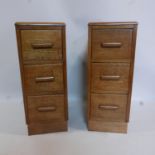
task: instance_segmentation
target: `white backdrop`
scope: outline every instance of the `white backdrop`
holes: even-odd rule
[[[155,2],[154,0],[0,0],[0,71],[0,101],[4,101],[21,100],[22,96],[18,61],[14,23],[17,21],[52,21],[50,22],[60,21],[65,22],[67,26],[67,47],[68,69],[68,92],[70,100],[82,99],[85,95],[86,89],[85,90],[86,80],[85,74],[86,70],[87,38],[87,24],[91,21],[137,21],[139,22],[137,43],[135,65],[135,69],[132,100],[137,100],[142,102],[147,101],[153,102],[155,99],[155,63],[154,59],[155,55],[155,14],[154,10]]]

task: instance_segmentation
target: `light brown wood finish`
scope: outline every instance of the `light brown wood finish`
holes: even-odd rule
[[[109,94],[92,94],[91,97],[92,106],[91,107],[91,114],[90,116],[92,120],[98,120],[111,122],[118,121],[116,122],[125,121],[126,115],[127,95]]]
[[[122,132],[124,133],[127,132],[127,123],[129,119],[132,85],[134,61],[135,50],[136,38],[137,22],[115,22],[111,23],[101,22],[99,23],[89,23],[89,40],[88,65],[88,129],[97,131]]]
[[[25,64],[34,64],[43,63],[43,64],[61,60],[62,60],[62,35],[60,30],[22,30],[21,32],[22,46],[22,50],[23,60]]]
[[[65,120],[64,115],[64,95],[45,95],[43,96],[28,96],[28,110],[29,124],[42,123],[52,123],[54,121],[63,121]]]
[[[65,23],[21,23],[15,23],[17,38],[18,48],[20,67],[22,82],[23,94],[25,110],[26,118],[26,122],[28,126],[29,135],[34,134],[45,133],[49,132],[66,131],[67,129],[67,120],[68,116],[67,101],[67,81],[66,64],[66,60]]]
[[[24,82],[25,86],[25,90],[28,95],[36,95],[56,93],[62,93],[64,92],[63,75],[63,64],[49,64],[47,65],[28,65],[24,67],[25,75],[25,80]]]
[[[105,60],[112,59],[121,59],[130,60],[131,58],[131,48],[132,34],[132,30],[130,29],[110,29],[106,28],[108,29],[93,29],[92,32],[92,61],[95,62],[102,62]]]
[[[123,93],[128,93],[128,86],[129,68],[129,64],[125,63],[92,63],[91,69],[92,67],[92,71],[91,78],[92,76],[91,87],[91,91],[95,93],[104,93],[113,92],[118,93],[116,92]]]
[[[127,131],[128,123],[124,122],[110,122],[100,121],[96,121],[90,120],[88,124],[88,129],[92,131],[109,132],[125,133],[127,133]]]
[[[38,134],[45,133],[58,132],[67,131],[67,121],[55,121],[48,123],[44,124],[46,123],[38,124],[28,124],[28,127],[29,135],[33,135]]]

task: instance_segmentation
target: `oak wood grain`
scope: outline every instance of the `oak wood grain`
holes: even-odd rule
[[[52,132],[63,131],[67,131],[68,108],[67,93],[67,86],[66,53],[66,48],[65,33],[66,29],[64,23],[40,22],[18,22],[15,23],[17,38],[18,51],[20,67],[23,93],[26,121],[28,128],[29,135],[36,134]]]
[[[25,64],[35,64],[46,63],[50,63],[53,61],[62,61],[62,37],[61,30],[22,30],[21,33],[22,48],[22,52],[23,60]]]
[[[127,133],[127,131],[128,123],[124,122],[108,122],[96,121],[90,120],[88,123],[88,129],[89,131],[93,131],[108,132],[123,133]]]
[[[132,29],[118,29],[114,28],[112,29],[108,28],[110,29],[102,29],[92,30],[92,61],[102,62],[105,60],[109,60],[117,59],[119,60],[123,59],[130,60],[131,58],[131,51],[132,33]]]
[[[127,95],[113,94],[92,94],[91,97],[92,106],[91,107],[91,120],[98,120],[112,122],[125,122],[126,116],[127,97]]]
[[[65,116],[64,99],[64,95],[44,95],[42,96],[28,96],[27,98],[28,104],[28,110],[29,124],[35,124],[35,123],[39,124],[46,123],[50,123],[54,121],[64,121],[65,119],[64,115]]]
[[[105,93],[112,92],[119,93],[123,93],[127,94],[128,92],[128,88],[129,72],[130,64],[126,63],[92,63],[91,67],[92,71],[91,78],[92,76],[91,87],[91,91],[95,93]]]
[[[67,131],[68,129],[67,125],[67,121],[52,121],[54,122],[43,124],[28,124],[28,134],[31,135],[42,134],[54,132],[60,132]]]
[[[133,77],[134,60],[135,52],[136,38],[137,26],[137,22],[93,22],[88,24],[89,29],[88,38],[88,85],[88,104],[87,113],[88,129],[94,131],[117,132],[127,133],[127,123],[129,119],[131,100],[132,85]]]
[[[51,64],[47,65],[28,65],[24,66],[25,75],[25,79],[24,84],[26,93],[29,95],[36,95],[56,93],[64,93],[64,87],[63,80],[64,82],[63,75],[63,64]],[[47,79],[51,79],[52,76],[53,78],[54,79],[50,80]],[[45,79],[43,80],[37,80],[39,79]]]

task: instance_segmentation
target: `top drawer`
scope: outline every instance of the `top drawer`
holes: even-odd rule
[[[24,64],[36,64],[49,63],[53,61],[60,61],[62,58],[62,31],[60,30],[22,30],[21,33],[22,54]]]
[[[130,60],[131,56],[131,52],[132,34],[132,29],[107,28],[103,29],[93,29],[92,32],[92,61],[97,62],[101,62],[109,60],[116,60],[120,61],[120,59],[129,60]]]

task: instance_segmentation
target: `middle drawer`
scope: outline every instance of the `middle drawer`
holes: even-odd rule
[[[126,63],[92,63],[92,73],[91,78],[92,76],[91,83],[91,91],[94,93],[126,93],[124,94],[128,93],[129,74],[129,72],[130,64]]]
[[[25,75],[24,80],[25,90],[28,96],[29,95],[38,95],[45,94],[58,93],[62,93],[64,92],[63,75],[63,64],[59,63],[61,64],[40,65],[27,65],[24,67]]]

